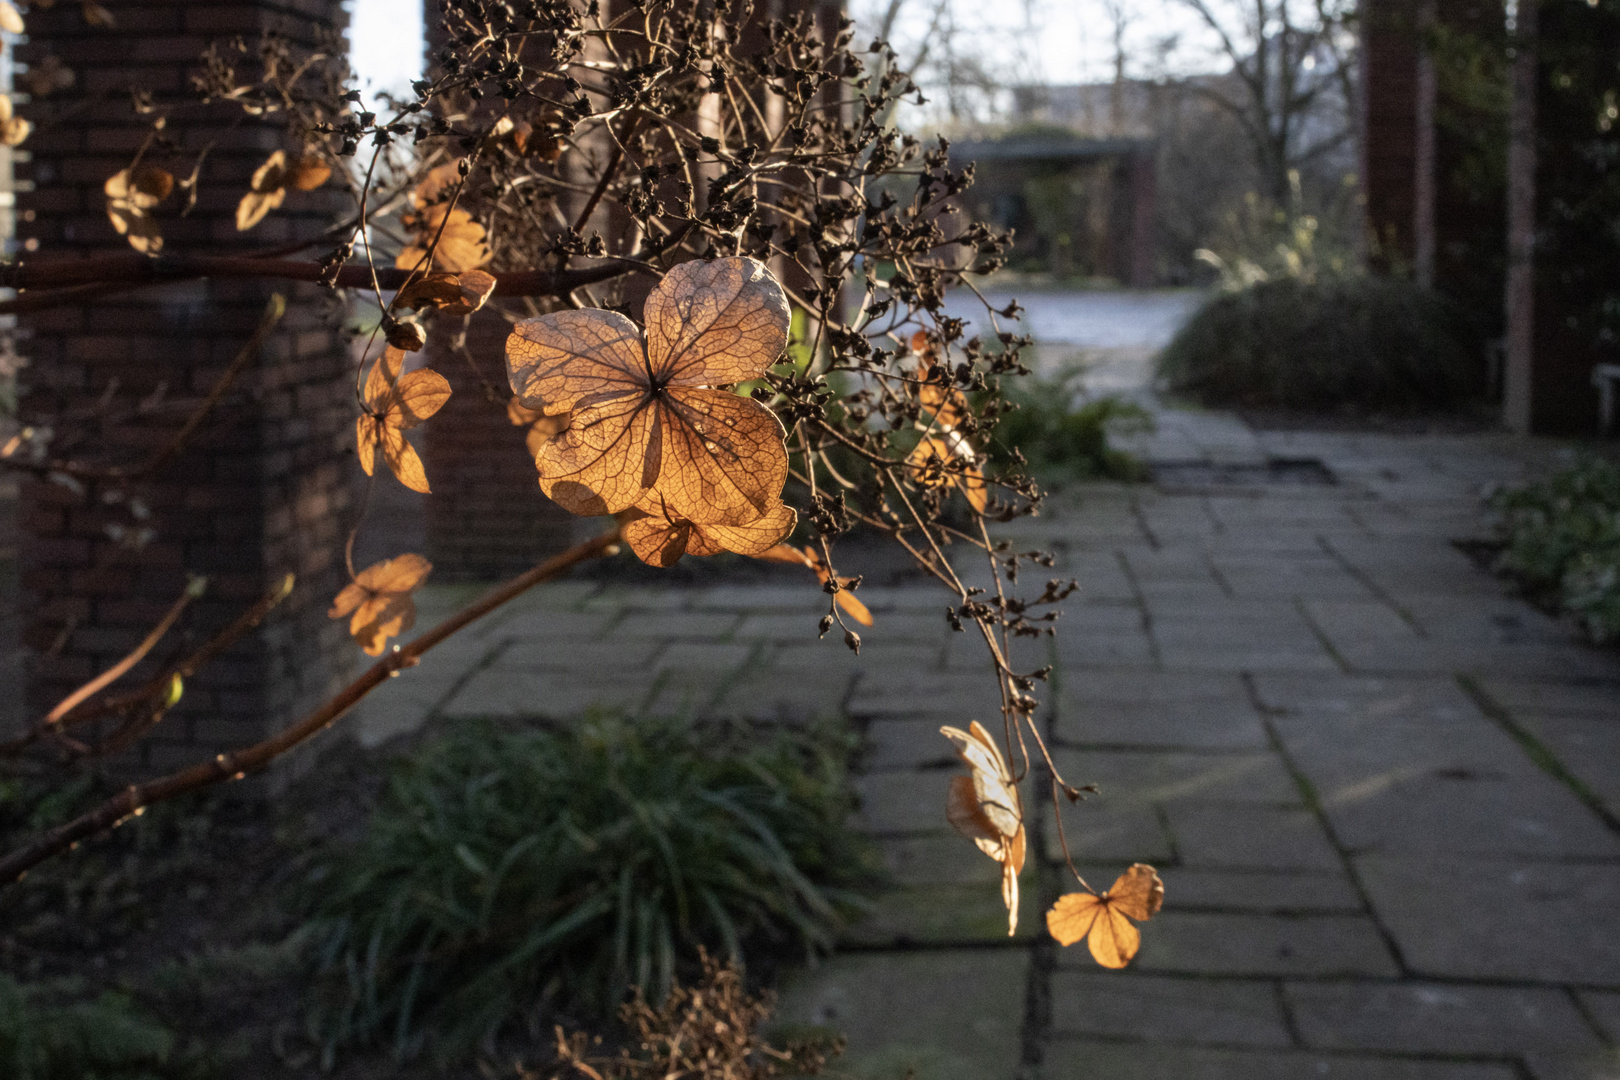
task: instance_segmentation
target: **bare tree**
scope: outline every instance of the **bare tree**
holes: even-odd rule
[[[1200,18],[1218,43],[1218,50],[1232,66],[1229,80],[1188,80],[1185,87],[1217,104],[1238,122],[1250,145],[1262,183],[1263,193],[1280,205],[1289,199],[1290,173],[1327,156],[1355,138],[1355,38],[1353,0],[1177,0]]]
[[[1130,24],[1130,10],[1128,0],[1106,0],[1105,9],[1111,24],[1111,39],[1113,50],[1113,77],[1110,89],[1109,134],[1116,136],[1123,134],[1125,130],[1125,103],[1127,55],[1125,40]]]

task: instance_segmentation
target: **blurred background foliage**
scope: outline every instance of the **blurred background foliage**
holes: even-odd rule
[[[1495,563],[1498,569],[1516,579],[1532,597],[1545,606],[1572,614],[1595,642],[1620,639],[1620,465],[1600,458],[1589,458],[1539,482],[1497,493],[1491,504],[1501,515],[1501,533],[1505,546]]]
[[[401,1059],[430,1048],[438,1058],[462,1057],[507,1029],[544,1042],[556,1007],[582,1009],[609,1018],[631,988],[659,1001],[680,976],[693,971],[702,946],[740,962],[771,951],[807,957],[830,948],[838,928],[862,907],[860,891],[877,879],[875,856],[848,821],[854,802],[845,769],[852,741],[832,728],[767,737],[691,723],[603,716],[571,729],[477,723],[459,726],[398,763],[359,840],[323,851],[304,883],[299,914],[309,920],[316,990],[309,1023],[331,1058],[343,1044],[385,1044]]]

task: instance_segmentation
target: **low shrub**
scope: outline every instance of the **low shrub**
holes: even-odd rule
[[[1452,312],[1442,300],[1404,280],[1354,274],[1306,280],[1292,277],[1276,278],[1215,295],[1178,333],[1159,357],[1159,373],[1169,390],[1210,406],[1268,408],[1327,413],[1407,415],[1451,410],[1463,404],[1479,390],[1479,376],[1461,341]]]
[[[735,962],[722,966],[705,952],[700,954],[701,977],[692,987],[674,986],[661,1005],[653,1008],[639,991],[621,1008],[620,1017],[631,1038],[616,1056],[591,1053],[598,1048],[584,1032],[566,1036],[560,1026],[556,1032],[558,1065],[549,1080],[576,1080],[580,1075],[608,1080],[668,1080],[675,1077],[714,1080],[771,1080],[775,1077],[820,1075],[829,1058],[842,1052],[843,1040],[818,1033],[820,1037],[785,1040],[785,1045],[773,1046],[759,1032],[772,1015],[774,999],[770,993],[750,994]],[[519,1067],[519,1080],[540,1080],[540,1075]]]
[[[1110,396],[1081,402],[1078,369],[1053,378],[1028,377],[1009,385],[1006,396],[1018,407],[997,419],[994,441],[1002,467],[1011,464],[1014,447],[1022,454],[1030,469],[1049,482],[1065,479],[1145,480],[1146,468],[1131,455],[1113,448],[1109,442],[1110,431],[1147,429],[1152,423],[1148,413],[1139,406]]]
[[[210,1070],[191,1056],[177,1052],[172,1033],[137,1009],[127,997],[108,992],[93,1000],[54,1001],[38,987],[25,986],[0,973],[0,1075],[10,1080],[171,1080],[208,1075]]]
[[[401,1058],[419,1052],[429,1041],[439,1058],[462,1057],[505,1030],[541,1037],[548,1014],[560,1008],[611,1015],[630,988],[661,998],[704,945],[740,959],[750,947],[766,945],[808,953],[828,948],[842,922],[862,905],[857,890],[874,875],[871,851],[846,822],[854,801],[845,770],[849,744],[843,737],[781,736],[762,742],[677,722],[597,718],[567,731],[471,722],[400,762],[358,843],[323,854],[304,894],[320,979],[310,1022],[330,1057],[340,1044],[388,1042]]]
[[[1604,642],[1620,637],[1620,466],[1601,459],[1589,459],[1536,484],[1497,493],[1491,504],[1502,516],[1502,532],[1506,545],[1497,562],[1498,569],[1517,578],[1535,598],[1575,614],[1594,641]]]

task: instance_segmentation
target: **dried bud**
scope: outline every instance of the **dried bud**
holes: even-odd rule
[[[822,617],[819,624],[819,629],[818,638],[823,637],[831,630],[834,622],[833,616],[829,614]]]
[[[427,333],[420,323],[410,319],[388,319],[384,326],[385,336],[388,344],[405,352],[419,351],[424,347]]]
[[[854,631],[846,630],[844,637],[845,644],[854,652],[858,655],[861,643],[861,638]]]

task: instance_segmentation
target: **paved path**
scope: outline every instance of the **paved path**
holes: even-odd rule
[[[880,839],[897,884],[838,956],[789,983],[782,1018],[845,1030],[858,1076],[937,1078],[1064,1077],[1458,1080],[1613,1080],[1620,1064],[1620,654],[1583,645],[1569,629],[1511,597],[1451,542],[1482,535],[1481,487],[1523,475],[1526,448],[1497,437],[1257,436],[1222,416],[1183,415],[1158,448],[1247,444],[1260,458],[1319,459],[1333,484],[1251,470],[1189,469],[1160,487],[1085,487],[1056,497],[1051,513],[1015,526],[1016,541],[1056,549],[1063,572],[1084,582],[1049,653],[1059,677],[1042,717],[1072,779],[1102,786],[1068,821],[1085,872],[1102,885],[1133,859],[1156,865],[1168,896],[1132,969],[1114,974],[1038,938],[1043,902],[1065,884],[1053,860],[1030,860],[1019,939],[1008,942],[991,862],[946,827],[942,805],[953,758],[937,726],[995,717],[991,685],[969,640],[943,626],[941,593],[923,588],[865,590],[878,621],[859,657],[812,634],[819,596],[810,585],[640,589],[566,582],[475,628],[368,705],[361,727],[370,741],[418,723],[426,715],[569,713],[596,702],[649,711],[692,709],[789,721],[842,711],[866,734],[862,821]],[[1050,856],[1050,829],[1033,828]]]

